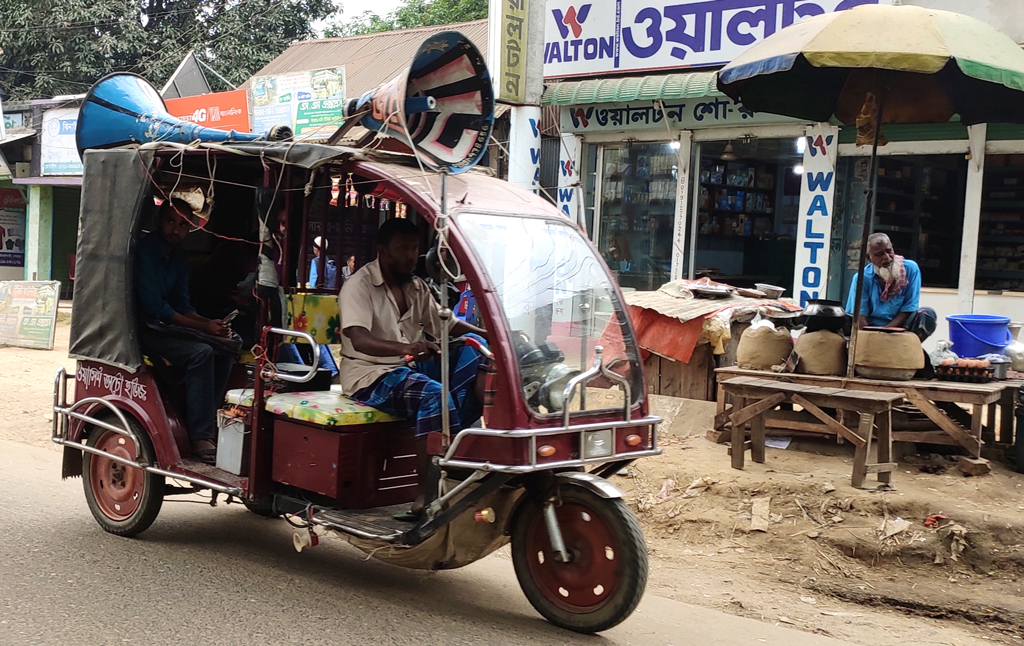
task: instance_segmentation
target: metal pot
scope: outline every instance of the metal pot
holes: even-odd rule
[[[839,301],[823,299],[813,299],[808,301],[803,313],[803,321],[808,331],[826,330],[841,331],[846,322],[846,313]]]

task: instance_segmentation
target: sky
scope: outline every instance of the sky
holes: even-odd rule
[[[396,9],[400,4],[400,0],[341,0],[340,3],[343,9],[342,18],[346,21],[360,15],[366,11],[371,11],[383,17]]]

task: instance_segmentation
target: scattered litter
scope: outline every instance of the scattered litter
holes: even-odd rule
[[[816,604],[816,599],[812,597],[806,596],[801,596],[800,599],[802,602],[813,605]]]
[[[753,500],[751,515],[751,523],[750,530],[753,531],[767,532],[769,524],[770,497],[760,497]]]
[[[784,616],[779,616],[778,620],[779,620],[780,623],[783,623],[791,625],[796,625],[796,622]]]
[[[790,437],[767,437],[765,440],[765,447],[784,450],[791,446],[792,438]]]
[[[967,528],[957,523],[949,523],[941,528],[945,533],[944,540],[949,539],[950,558],[955,562],[960,560],[959,558],[968,546],[966,536],[968,532]]]
[[[834,484],[830,482],[826,482],[822,484],[821,490],[822,488],[822,493],[827,494],[836,491],[836,488]]]
[[[699,496],[717,482],[708,477],[701,477],[693,480],[683,494],[682,498],[695,498]]]
[[[932,514],[927,517],[923,523],[925,527],[929,527],[938,528],[940,524],[939,520],[948,520],[948,516],[941,514]]]
[[[819,612],[821,615],[837,617],[852,617],[850,618],[862,617],[863,615],[858,613],[842,612],[824,611]]]
[[[906,531],[912,526],[912,523],[899,517],[895,519],[883,521],[882,525],[878,528],[883,540],[884,540]]]
[[[662,482],[661,488],[657,496],[657,503],[663,502],[669,498],[677,483],[672,479],[667,479]]]

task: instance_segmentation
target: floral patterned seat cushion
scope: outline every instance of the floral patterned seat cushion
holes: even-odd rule
[[[268,397],[265,403],[265,409],[269,412],[298,420],[325,426],[349,426],[383,422],[399,421],[403,419],[353,400],[338,392],[325,391],[276,394]],[[236,389],[228,391],[226,398],[227,403],[242,406],[251,406],[253,401],[253,389]]]

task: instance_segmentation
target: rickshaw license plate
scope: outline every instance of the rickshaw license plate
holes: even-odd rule
[[[590,431],[585,433],[584,440],[583,454],[585,459],[604,457],[612,455],[614,451],[614,433],[612,429],[603,429],[605,430]]]

